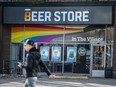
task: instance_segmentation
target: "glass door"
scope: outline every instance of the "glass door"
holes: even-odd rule
[[[101,44],[92,44],[91,47],[92,48],[91,51],[92,49],[91,54],[91,60],[92,66],[91,69],[92,67],[92,71],[91,74],[92,72],[92,77],[104,77],[104,73],[105,61],[105,45]]]

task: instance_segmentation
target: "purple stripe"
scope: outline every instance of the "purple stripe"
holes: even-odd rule
[[[57,38],[62,37],[60,36],[49,36],[47,37],[46,37],[36,40],[36,42],[49,42],[54,39]]]

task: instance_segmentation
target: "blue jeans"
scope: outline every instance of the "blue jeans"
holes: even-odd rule
[[[37,77],[30,77],[26,78],[26,80],[24,86],[25,87],[36,87]]]

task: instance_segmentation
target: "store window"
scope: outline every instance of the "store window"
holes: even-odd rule
[[[106,46],[102,45],[104,46],[99,45],[95,45],[94,47],[93,45],[93,70],[104,70],[104,47]]]
[[[36,42],[37,46],[36,44],[37,47],[40,51],[43,56],[43,60],[48,66],[51,70],[53,72],[65,72],[82,73],[89,74],[91,66],[90,65],[91,48],[91,44],[98,43],[98,44],[102,43],[104,46],[101,48],[98,46],[94,48],[94,53],[97,48],[99,52],[101,49],[102,48],[103,50],[103,52],[105,52],[105,42],[104,44],[105,38],[107,43],[106,49],[106,66],[108,67],[112,66],[113,50],[113,28],[109,28],[105,26],[99,26],[81,25],[14,25],[12,29],[12,41],[13,43],[18,42],[18,43],[22,42],[22,43],[27,39],[32,39]],[[99,61],[93,61],[94,63],[94,68],[102,68],[104,67],[102,63],[104,62],[103,60]],[[102,57],[104,54],[103,53],[98,56]],[[47,55],[48,56],[44,56],[43,54]],[[42,44],[43,44],[43,46],[39,46]],[[93,54],[97,55],[98,54],[93,53]],[[93,59],[96,60],[98,59]],[[99,63],[99,67],[98,65]]]

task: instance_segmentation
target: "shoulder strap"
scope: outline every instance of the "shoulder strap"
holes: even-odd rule
[[[39,67],[40,55],[39,53],[35,52],[31,52],[32,57],[34,61],[35,62],[37,67]]]
[[[40,56],[39,52],[31,52],[31,53],[36,59],[40,59],[41,56]]]

